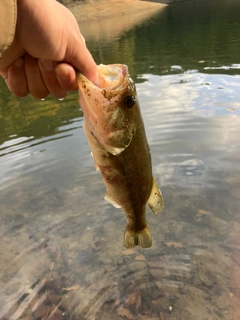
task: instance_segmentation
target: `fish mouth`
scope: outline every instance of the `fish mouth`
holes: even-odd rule
[[[77,76],[80,80],[84,87],[84,85],[93,89],[102,90],[102,89],[113,90],[117,90],[121,88],[125,81],[125,79],[128,73],[128,67],[125,65],[119,64],[115,64],[105,65],[101,64],[97,66],[98,72],[96,79],[94,83],[87,79],[83,74],[79,73]]]

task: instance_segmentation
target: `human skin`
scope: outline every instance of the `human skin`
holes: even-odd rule
[[[0,73],[4,79],[10,91],[19,97],[23,97],[30,94],[39,99],[45,98],[49,93],[57,98],[62,98],[66,96],[69,90],[77,90],[76,70],[80,71],[89,79],[94,83],[97,73],[97,69],[96,64],[93,59],[85,44],[85,40],[81,34],[76,20],[69,10],[55,0],[17,0],[17,22],[14,40],[12,44],[5,54],[0,60]]]

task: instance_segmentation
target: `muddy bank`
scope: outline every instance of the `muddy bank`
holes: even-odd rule
[[[99,0],[97,1],[91,0],[87,1],[70,3],[66,5],[73,13],[77,19],[77,20],[82,22],[86,21],[106,18],[119,16],[124,15],[130,15],[144,12],[149,11],[158,11],[166,5],[165,4],[136,0]]]
[[[158,13],[166,7],[166,4],[155,3],[137,0],[98,0],[100,1],[88,0],[90,1],[70,3],[65,5],[71,10],[78,22],[82,33],[87,40],[92,40],[97,41],[101,39],[117,38],[124,32],[131,29],[136,25],[140,24],[145,20],[149,19]]]

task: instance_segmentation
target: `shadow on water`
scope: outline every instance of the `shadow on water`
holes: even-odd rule
[[[124,33],[120,38],[105,42],[102,38],[95,42],[87,39],[89,47],[98,63],[109,63],[120,62],[128,64],[132,75],[135,80],[153,160],[153,172],[162,190],[165,202],[164,212],[156,218],[147,210],[147,218],[153,237],[153,246],[149,249],[136,248],[127,251],[123,246],[123,235],[125,227],[125,217],[121,210],[114,209],[102,199],[105,192],[99,173],[95,172],[87,143],[82,130],[82,114],[78,106],[76,93],[72,93],[63,102],[48,98],[44,101],[37,101],[31,98],[17,99],[10,95],[1,80],[0,115],[0,166],[1,170],[0,235],[0,319],[10,320],[113,319],[183,320],[190,319],[240,319],[240,220],[239,216],[240,166],[240,121],[239,58],[240,46],[238,39],[240,24],[237,13],[240,5],[237,1],[223,1],[201,1],[183,2],[167,7],[159,15]]]

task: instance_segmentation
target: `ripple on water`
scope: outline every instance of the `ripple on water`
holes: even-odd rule
[[[196,222],[181,217],[181,225],[175,215],[176,206],[172,208],[168,206],[168,217],[166,221],[164,214],[160,217],[148,216],[154,239],[152,248],[148,250],[137,248],[124,251],[122,245],[125,220],[124,215],[104,202],[97,204],[90,199],[96,188],[95,183],[78,186],[77,182],[64,197],[61,190],[54,189],[54,193],[50,193],[50,187],[46,190],[45,203],[36,215],[30,212],[24,214],[21,221],[9,226],[9,231],[0,237],[9,253],[3,272],[5,287],[0,296],[1,305],[5,305],[1,317],[12,314],[11,320],[31,315],[36,319],[43,315],[54,313],[58,319],[160,319],[177,319],[179,308],[186,319],[191,319],[198,311],[202,319],[210,312],[214,315],[218,300],[213,292],[226,284],[226,290],[218,291],[223,302],[222,316],[227,309],[231,300],[227,287],[227,272],[231,255],[214,240],[220,230],[223,235],[227,232],[226,227],[221,221],[215,224],[216,217],[201,210],[196,217]],[[58,195],[60,201],[57,208],[58,215],[52,215],[49,210],[53,195]],[[198,230],[198,223],[204,223],[204,219],[208,219],[208,228]],[[216,275],[216,259],[221,256],[226,258],[222,258]],[[203,305],[211,297],[211,302],[204,309]],[[178,210],[183,210],[184,202]],[[209,231],[213,240],[209,241]],[[155,228],[153,222],[159,221]],[[83,197],[79,199],[79,191]],[[166,188],[165,195],[169,194]]]

